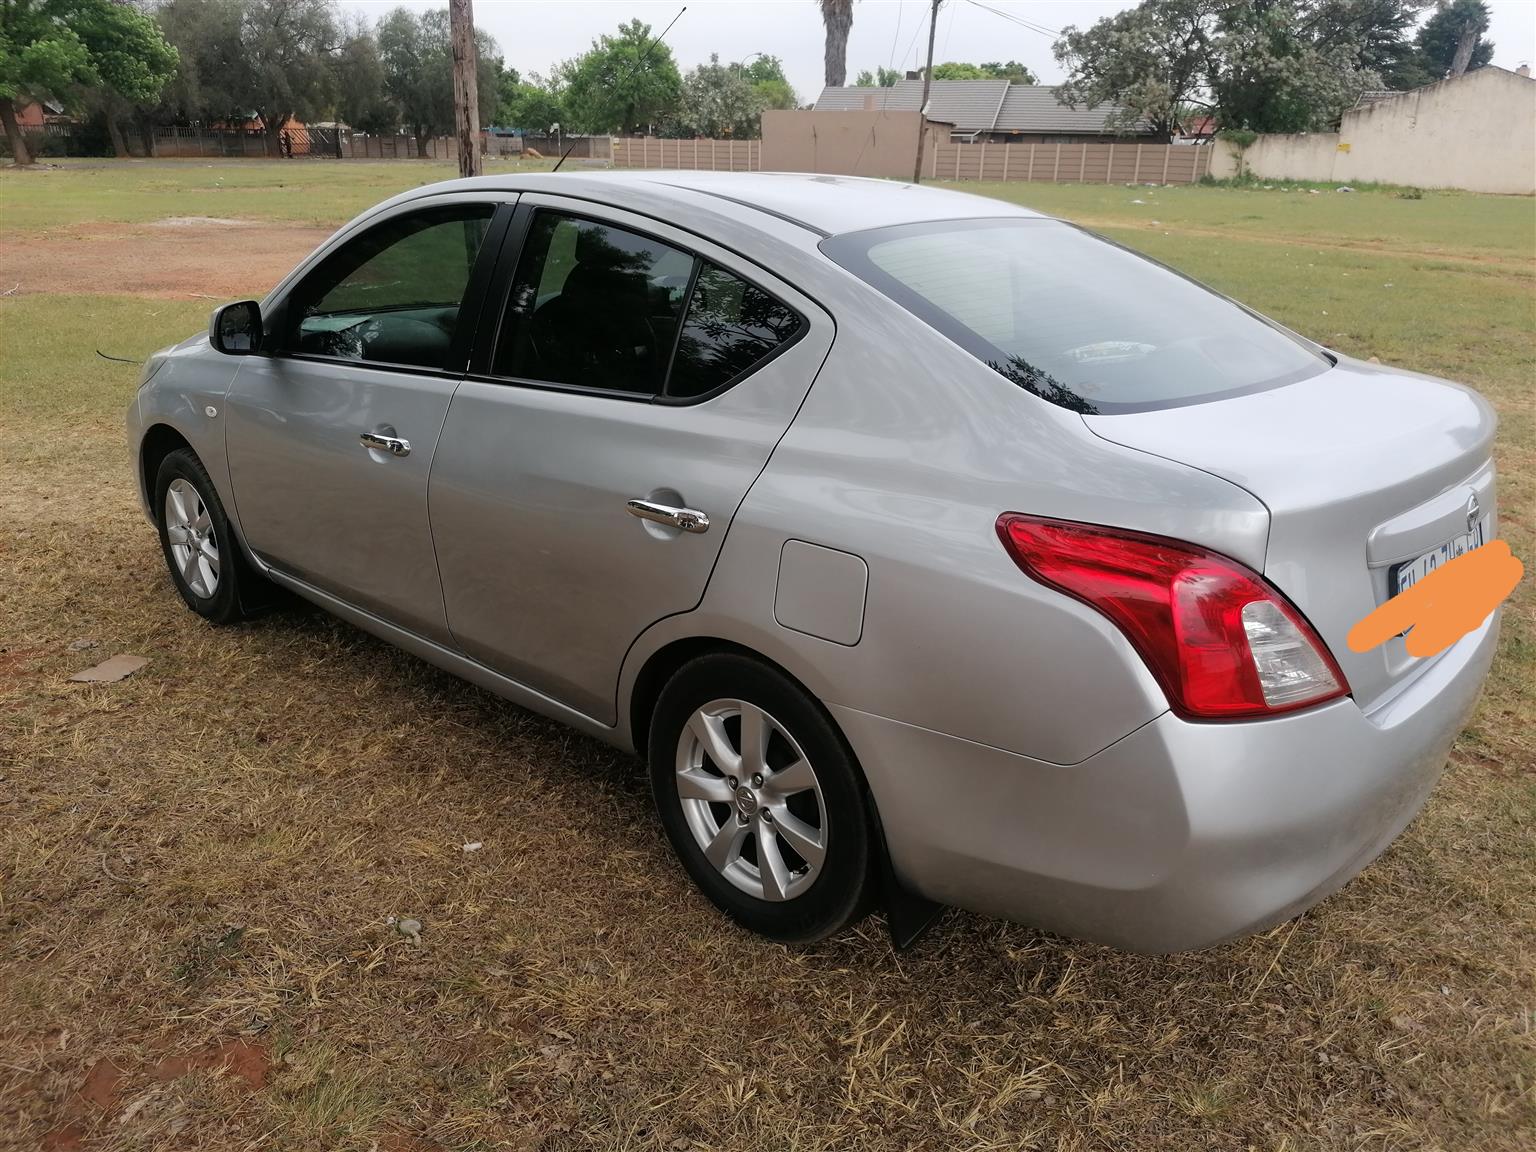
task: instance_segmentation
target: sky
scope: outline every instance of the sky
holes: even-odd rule
[[[713,51],[726,63],[760,53],[779,56],[803,104],[813,101],[822,88],[823,32],[816,0],[687,0],[686,10],[666,38],[682,71],[708,60]],[[1020,25],[1011,16],[1056,32],[1068,25],[1083,27],[1134,4],[1123,0],[944,0],[937,26],[935,61],[1021,61],[1046,83],[1058,82],[1063,75],[1051,52],[1053,37]],[[682,0],[609,2],[605,0],[473,0],[476,24],[496,38],[506,63],[523,74],[548,72],[553,63],[586,52],[594,38],[637,16],[659,33],[684,5]],[[884,66],[905,70],[920,67],[925,56],[928,0],[857,0],[847,58],[849,83],[860,70]],[[1536,0],[1488,0],[1492,21],[1488,35],[1495,43],[1493,63],[1512,70],[1522,63],[1536,63]],[[341,8],[363,12],[372,20],[400,4],[397,0],[341,0]],[[403,6],[418,9],[447,7],[445,1],[406,0]]]

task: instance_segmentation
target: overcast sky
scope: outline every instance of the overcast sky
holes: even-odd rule
[[[705,61],[716,51],[724,63],[760,53],[779,56],[803,103],[813,100],[822,87],[823,32],[816,0],[687,0],[687,10],[666,38],[682,71]],[[659,33],[684,5],[677,2],[585,0],[473,0],[476,24],[494,36],[507,63],[522,73],[547,73],[553,63],[581,54],[599,34],[612,32],[620,23],[637,16]],[[1009,15],[1057,32],[1067,24],[1082,27],[1133,4],[1100,0],[981,0],[945,0],[939,16],[934,59],[976,62],[1018,59],[1049,84],[1063,76],[1051,52],[1052,37],[1019,25]],[[884,66],[903,70],[919,67],[926,52],[927,0],[860,0],[855,5],[847,62],[850,83],[860,70]],[[1496,44],[1493,63],[1511,69],[1536,59],[1536,0],[1488,0],[1493,19],[1489,35]],[[394,0],[341,0],[342,7],[377,17],[399,4]],[[418,9],[447,6],[445,2],[410,0],[403,6]]]

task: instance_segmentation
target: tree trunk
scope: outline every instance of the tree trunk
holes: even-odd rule
[[[14,161],[19,166],[31,165],[32,159],[16,119],[14,104],[10,98],[0,98],[0,122],[3,122],[5,132],[11,147]]]
[[[1468,23],[1462,30],[1453,59],[1449,75],[1453,78],[1463,75],[1469,66],[1481,34],[1481,29],[1474,20]]]
[[[846,56],[847,44],[853,20],[853,0],[820,0],[825,29],[824,83],[828,86],[837,87],[844,86],[846,79]]]
[[[115,157],[120,159],[127,158],[131,156],[118,120],[115,114],[109,110],[106,114],[107,126]]]
[[[483,169],[479,146],[479,115],[477,73],[478,66],[471,0],[449,0],[450,23],[453,66],[454,123],[458,149],[458,169],[461,177],[480,176]]]
[[[428,159],[428,129],[422,125],[416,125],[414,131],[418,159]]]
[[[138,117],[138,124],[141,141],[145,156],[153,159],[157,154],[153,122],[148,113],[141,111]]]

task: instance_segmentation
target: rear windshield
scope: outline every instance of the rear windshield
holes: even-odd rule
[[[1297,339],[1183,275],[1058,220],[1014,219],[927,222],[844,234],[823,241],[824,253],[975,355],[1011,381],[1046,400],[1085,414],[1126,412],[1177,406],[1290,383],[1327,370],[1329,361]]]

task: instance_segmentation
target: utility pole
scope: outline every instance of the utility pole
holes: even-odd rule
[[[477,80],[477,53],[474,35],[472,0],[449,0],[450,24],[453,74],[454,121],[458,152],[459,173],[461,177],[482,175],[482,160],[479,143],[479,114]]]
[[[926,66],[924,70],[922,93],[920,103],[920,115],[918,127],[918,138],[914,168],[913,183],[920,183],[925,140],[927,133],[926,109],[928,105],[933,63],[937,17],[942,0],[932,0],[930,24]]]

